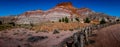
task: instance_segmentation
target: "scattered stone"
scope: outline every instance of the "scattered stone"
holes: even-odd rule
[[[60,38],[58,35],[56,38]]]
[[[13,38],[8,38],[10,40]]]
[[[9,33],[6,31],[2,32],[5,33]]]
[[[90,36],[97,36],[97,34],[93,34]]]
[[[41,31],[39,30],[38,30],[34,33],[39,33]]]
[[[53,34],[57,34],[60,33],[58,30],[54,30]]]
[[[95,41],[93,40],[89,40],[90,45],[91,44],[95,43]]]
[[[27,33],[28,32],[23,32],[23,35]]]
[[[21,39],[17,39],[15,40],[23,41],[22,37]]]
[[[0,37],[0,39],[4,39],[4,37]]]
[[[32,36],[32,34],[28,34],[27,36]]]
[[[27,41],[30,42],[36,42],[40,40],[42,40],[48,38],[47,36],[32,36],[28,38]]]
[[[16,35],[20,33],[15,33],[12,35]]]
[[[33,47],[28,43],[24,44],[25,46],[26,47]]]
[[[16,30],[19,32],[20,32],[20,30]]]
[[[17,47],[21,47],[19,44]]]
[[[39,31],[42,32],[47,32],[49,31],[43,30]]]

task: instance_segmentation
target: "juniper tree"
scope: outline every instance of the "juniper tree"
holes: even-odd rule
[[[62,18],[62,22],[64,22],[64,18]]]
[[[10,22],[7,24],[11,24],[9,25],[15,26],[15,22]]]
[[[105,24],[106,22],[104,18],[102,18],[100,22],[100,24]]]
[[[84,23],[90,23],[90,19],[88,18],[87,17],[84,21]]]
[[[59,23],[60,22],[63,20],[59,19]]]
[[[67,24],[69,21],[69,20],[66,16],[65,19],[64,19]]]

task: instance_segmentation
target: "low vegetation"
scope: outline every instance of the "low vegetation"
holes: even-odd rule
[[[0,31],[3,30],[13,28],[14,26],[10,24],[1,24],[0,27]]]
[[[82,27],[89,26],[91,24],[86,23],[82,23],[78,22],[80,23],[76,22],[71,22],[67,23],[63,22],[57,22],[53,23],[46,23],[37,25],[32,28],[34,30],[39,31],[43,30],[50,31],[54,31],[56,29],[61,30],[65,30],[74,29]]]
[[[59,22],[62,22],[61,18],[60,20],[59,18]]]
[[[64,19],[65,23],[68,23],[69,21],[69,20],[66,16]]]
[[[120,21],[120,19],[115,20],[118,22]]]
[[[59,19],[59,22],[63,22],[68,23],[69,22],[69,18],[65,17],[61,18],[63,19]]]
[[[90,23],[90,19],[88,18],[87,17],[84,21],[84,23]]]
[[[76,21],[80,22],[79,18],[75,18]]]
[[[105,19],[101,19],[100,24],[105,24],[106,23]]]

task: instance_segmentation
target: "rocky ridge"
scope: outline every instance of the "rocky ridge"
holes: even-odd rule
[[[35,23],[39,23],[43,21],[57,21],[59,21],[57,20],[63,17],[73,18],[76,17],[82,17],[94,12],[91,12],[93,11],[87,8],[81,8],[79,9],[74,7],[71,2],[62,2],[64,3],[60,3],[51,9],[46,11],[38,10],[32,11],[28,11],[24,13],[19,16],[18,17],[19,20],[17,21],[16,22],[20,24],[20,23],[25,24],[29,24],[31,22]],[[45,20],[43,20],[43,19],[44,19]]]
[[[58,4],[54,7],[46,11],[40,10],[28,11],[22,14],[19,14],[21,15],[14,17],[16,18],[15,22],[18,24],[28,24],[32,23],[35,24],[43,22],[54,21],[60,21],[58,20],[64,17],[68,17],[70,19],[76,18],[77,17],[81,20],[86,19],[84,18],[89,17],[91,19],[95,19],[99,20],[103,18],[107,19],[111,19],[111,20],[115,18],[101,13],[95,12],[92,10],[88,8],[77,8],[73,6],[71,2],[62,2],[64,3],[60,3]]]

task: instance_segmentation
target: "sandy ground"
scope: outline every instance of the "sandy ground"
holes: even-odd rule
[[[95,41],[96,42],[92,44],[87,46],[88,47],[120,47],[120,24],[115,24],[117,25],[113,25],[99,30],[93,31],[96,32],[96,36],[90,38],[90,39]]]
[[[77,32],[75,31],[61,31],[61,32],[57,34],[53,34],[53,32],[41,32],[35,33],[35,31],[28,30],[23,28],[16,28],[14,29],[8,30],[0,31],[0,47],[50,47],[58,45],[65,39],[71,36],[72,34],[73,36],[73,33]],[[48,38],[41,40],[36,41],[38,42],[28,42],[27,39],[31,36],[47,36]]]

